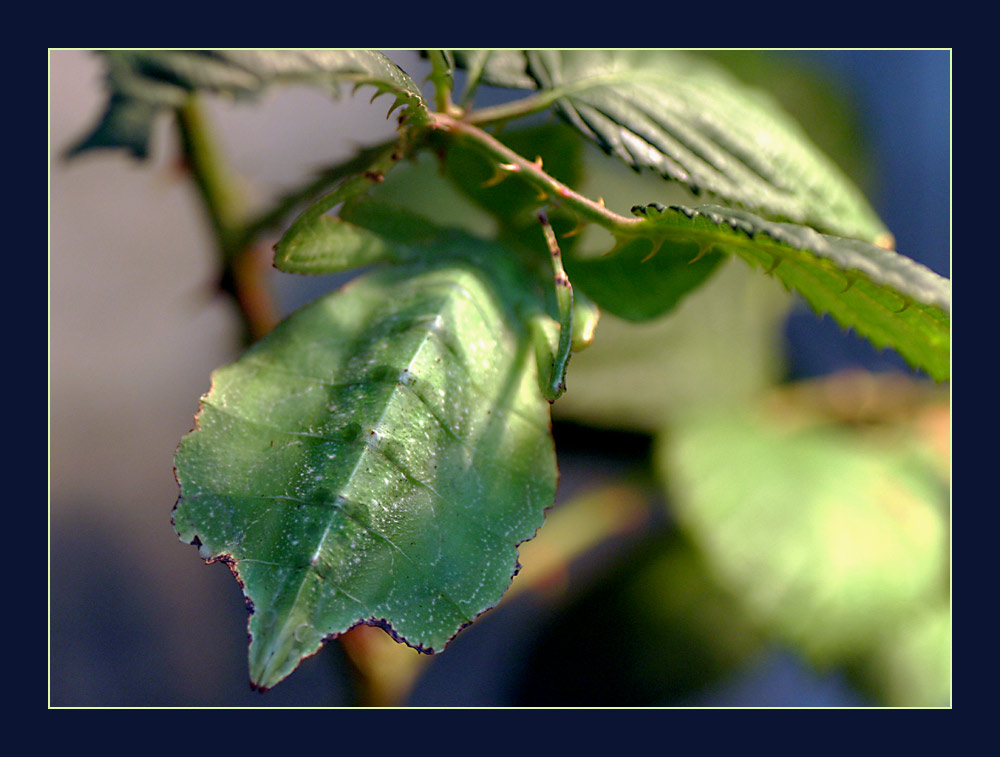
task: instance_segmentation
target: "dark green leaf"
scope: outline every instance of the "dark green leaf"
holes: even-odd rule
[[[633,208],[634,213],[661,227],[670,239],[695,241],[704,251],[713,248],[733,253],[774,275],[788,287],[800,293],[818,313],[829,313],[841,326],[853,328],[879,348],[890,347],[898,351],[911,365],[922,369],[939,382],[950,376],[950,332],[951,282],[901,254],[856,240],[823,235],[808,227],[765,221],[745,212],[713,206],[690,207],[651,205]]]
[[[71,150],[71,155],[99,147],[126,147],[136,158],[147,156],[149,135],[155,116],[164,110],[181,107],[192,92],[201,91],[240,98],[256,97],[272,85],[285,83],[317,84],[338,95],[342,84],[375,86],[377,93],[388,93],[396,99],[393,108],[403,105],[418,109],[424,106],[419,89],[409,76],[384,55],[375,51],[329,50],[214,50],[138,51],[116,50],[101,53],[108,66],[107,85],[111,95],[107,109],[95,130]]]
[[[699,245],[694,242],[665,241],[653,255],[653,244],[648,240],[632,240],[609,256],[586,258],[571,254],[564,258],[566,270],[575,286],[585,293],[605,311],[631,321],[639,322],[658,317],[672,310],[684,296],[704,283],[724,259],[724,255],[715,251],[700,255]]]
[[[810,142],[804,133],[766,93],[745,86],[706,59],[666,50],[525,51],[519,68],[509,51],[502,68],[486,63],[484,81],[503,86],[527,86],[523,76],[509,74],[521,70],[540,88],[539,98],[550,101],[562,116],[588,138],[635,169],[648,168],[688,186],[695,193],[705,192],[769,218],[807,224],[829,233],[876,242],[888,238],[886,229],[857,188]]]
[[[499,601],[517,569],[517,544],[533,537],[554,497],[556,473],[547,402],[541,397],[527,335],[506,294],[510,282],[499,285],[480,268],[453,259],[434,269],[401,267],[371,274],[297,312],[237,362],[216,372],[198,415],[198,428],[184,439],[175,458],[181,493],[173,518],[181,540],[199,545],[204,559],[227,561],[241,582],[252,610],[249,626],[251,679],[260,688],[272,687],[329,639],[360,623],[380,625],[405,643],[427,652],[440,651],[457,632]]]

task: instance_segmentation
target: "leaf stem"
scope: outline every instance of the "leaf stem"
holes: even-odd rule
[[[546,385],[542,387],[543,392],[550,403],[555,402],[566,390],[565,379],[567,366],[572,350],[574,310],[574,298],[572,285],[563,268],[560,250],[557,239],[545,213],[541,211],[537,216],[541,222],[548,249],[551,256],[558,309],[560,328],[558,346],[551,363],[551,371]]]
[[[515,100],[511,102],[479,109],[467,115],[463,120],[467,124],[479,126],[494,123],[498,123],[527,116],[548,109],[557,98],[552,90]]]
[[[202,103],[196,95],[192,95],[178,111],[181,148],[185,163],[197,188],[214,234],[222,269],[217,288],[234,298],[240,312],[246,341],[255,341],[270,331],[278,321],[277,310],[267,282],[268,262],[243,231],[248,209],[239,188],[239,179],[226,162],[212,130]]]

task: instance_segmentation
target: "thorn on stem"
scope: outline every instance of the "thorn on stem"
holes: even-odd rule
[[[509,174],[498,168],[494,168],[493,176],[481,184],[481,188],[487,188],[495,186],[502,182]]]
[[[564,238],[567,238],[575,236],[581,233],[586,227],[586,222],[582,220],[578,220],[576,226],[568,232],[564,233]]]
[[[658,241],[654,240],[652,249],[641,261],[641,263],[645,263],[656,255],[662,247],[664,240],[662,239]]]
[[[694,264],[708,253],[711,248],[710,245],[699,245],[699,250],[695,257],[688,261],[688,265]]]
[[[602,254],[602,257],[610,256],[618,252],[626,245],[627,241],[625,238],[621,238],[615,237],[615,243],[613,247],[606,252]]]

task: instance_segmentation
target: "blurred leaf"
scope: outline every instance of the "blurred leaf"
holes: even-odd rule
[[[517,544],[533,537],[554,497],[556,471],[547,404],[541,397],[524,325],[514,314],[516,274],[491,276],[505,262],[499,257],[492,268],[464,263],[444,250],[441,264],[373,273],[297,312],[235,363],[214,373],[212,390],[203,399],[196,430],[183,439],[175,461],[181,493],[173,518],[181,540],[199,545],[204,559],[226,561],[241,582],[252,612],[249,623],[251,680],[261,689],[274,686],[326,640],[362,623],[382,626],[400,640],[425,652],[440,651],[457,632],[499,601],[517,570]]]
[[[523,63],[516,63],[508,52],[501,66],[487,63],[482,80],[495,85],[525,87],[521,67],[559,114],[588,138],[632,167],[653,169],[666,178],[685,183],[695,193],[705,192],[766,217],[806,224],[830,233],[875,242],[888,233],[861,193],[831,161],[814,147],[802,130],[765,92],[750,88],[705,58],[667,50],[526,50]]]
[[[495,86],[528,89],[533,89],[537,87],[536,81],[527,73],[527,61],[522,51],[516,50],[454,50],[455,61],[459,66],[479,73],[479,78],[486,83]]]
[[[943,603],[917,614],[899,627],[893,629],[876,651],[870,664],[866,665],[863,673],[865,682],[887,705],[899,707],[949,707],[952,700],[952,620],[950,607]]]
[[[864,435],[834,426],[761,415],[707,412],[690,416],[670,430],[657,456],[680,522],[700,548],[713,571],[759,623],[806,652],[815,662],[823,664],[852,660],[871,651],[885,633],[928,604],[939,602],[947,586],[947,487],[934,472],[913,458],[913,445],[886,446],[877,435]]]
[[[542,634],[525,668],[525,676],[518,686],[515,703],[522,706],[650,706],[675,704],[732,672],[738,666],[748,663],[762,648],[761,638],[745,620],[739,605],[713,583],[693,549],[675,535],[660,535],[637,550],[562,611]]]
[[[110,99],[102,119],[91,133],[70,150],[70,156],[96,148],[125,147],[137,158],[146,158],[153,121],[163,110],[181,107],[192,93],[199,90],[238,98],[254,98],[276,84],[300,83],[322,86],[338,96],[342,84],[373,86],[379,93],[388,93],[394,97],[393,107],[424,108],[420,90],[408,75],[384,55],[375,51],[341,50],[112,50],[100,52],[108,67],[107,82]]]
[[[605,427],[656,432],[676,416],[706,403],[727,406],[744,403],[778,380],[783,372],[781,329],[792,298],[773,280],[761,276],[730,260],[704,285],[686,297],[668,317],[636,324],[603,314],[592,345],[570,359],[566,393],[552,408],[557,417]]]

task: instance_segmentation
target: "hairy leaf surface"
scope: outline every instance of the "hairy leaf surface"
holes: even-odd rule
[[[111,97],[101,120],[92,132],[71,150],[71,155],[100,147],[125,147],[137,158],[146,158],[153,121],[163,110],[181,107],[192,92],[201,91],[240,98],[254,98],[271,86],[282,83],[312,84],[323,87],[338,95],[343,84],[370,85],[395,97],[393,108],[404,105],[424,107],[420,90],[410,77],[388,58],[377,51],[324,50],[114,50],[101,53],[108,67],[107,84]]]
[[[841,326],[853,328],[879,348],[892,347],[912,365],[922,369],[939,382],[950,376],[950,332],[951,282],[901,254],[856,240],[823,235],[805,226],[765,221],[745,212],[713,206],[682,207],[654,205],[633,207],[633,213],[662,228],[665,236],[674,242],[687,240],[706,253],[713,248],[734,254],[774,275],[788,287],[800,293],[818,313],[829,313]],[[650,261],[632,266],[633,275],[642,276],[642,265],[649,266]],[[593,291],[587,294],[600,301]],[[622,256],[622,251],[608,257]]]
[[[828,233],[875,242],[888,239],[886,229],[855,185],[813,145],[799,126],[765,93],[747,86],[706,60],[671,50],[545,50],[523,52],[519,62],[511,51],[486,61],[482,80],[501,86],[525,87],[529,77],[543,99],[548,99],[556,111],[588,138],[635,169],[648,168],[686,185],[692,192],[707,192],[731,205],[737,205],[772,219],[808,224]]]
[[[227,561],[243,586],[252,612],[249,624],[251,680],[260,688],[272,687],[329,639],[360,623],[383,626],[398,639],[424,652],[439,652],[459,630],[499,601],[517,570],[517,544],[533,537],[554,497],[556,471],[548,405],[541,396],[526,333],[504,291],[483,268],[454,259],[432,269],[404,266],[371,274],[297,312],[237,362],[217,371],[199,412],[197,429],[184,439],[175,458],[181,493],[173,518],[181,540],[199,545],[204,559]]]

